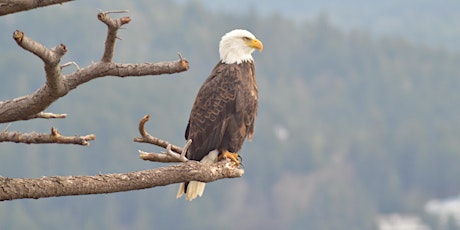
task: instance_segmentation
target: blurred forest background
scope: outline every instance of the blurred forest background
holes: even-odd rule
[[[0,17],[0,101],[35,92],[45,81],[42,61],[18,47],[12,38],[13,31],[17,29],[48,47],[63,43],[69,49],[62,62],[74,61],[83,67],[101,58],[107,28],[96,19],[97,9],[110,10],[127,9],[133,21],[120,31],[114,61],[131,63],[176,60],[178,51],[190,62],[191,70],[179,74],[127,79],[109,78],[98,79],[81,86],[51,106],[47,111],[70,114],[67,119],[37,120],[11,123],[9,131],[48,132],[53,125],[66,135],[95,133],[98,139],[88,147],[61,145],[31,145],[7,143],[0,144],[0,175],[4,177],[35,177],[59,175],[89,175],[132,171],[164,166],[138,159],[138,150],[162,151],[156,147],[131,141],[138,135],[137,125],[142,115],[151,114],[152,118],[146,126],[150,133],[179,145],[184,145],[183,133],[196,92],[218,60],[218,43],[223,33],[236,28],[244,28],[253,32],[264,44],[264,52],[254,52],[260,95],[260,106],[254,141],[246,143],[241,153],[246,170],[242,178],[221,180],[208,185],[203,197],[192,202],[174,199],[178,185],[115,194],[13,201],[0,203],[0,224],[2,229],[294,229],[378,229],[386,221],[394,219],[411,222],[420,229],[458,229],[460,216],[442,214],[439,204],[447,199],[455,200],[460,191],[460,76],[460,13],[460,1],[369,1],[365,4],[354,1],[329,0],[325,1],[195,1],[181,0],[95,1],[83,0],[7,16]],[[73,67],[67,67],[64,72],[74,71]]]

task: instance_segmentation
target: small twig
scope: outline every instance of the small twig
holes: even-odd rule
[[[65,67],[67,67],[71,65],[74,65],[77,69],[79,72],[80,68],[79,66],[76,62],[72,61],[70,62],[68,62],[64,64],[60,65],[61,69]]]
[[[173,157],[182,162],[184,162],[188,161],[188,160],[185,155],[192,142],[192,141],[190,138],[185,145],[181,154],[178,154],[171,151],[171,144],[168,144],[167,148],[166,146],[166,154],[167,154]]]
[[[40,112],[40,113],[33,115],[30,117],[31,119],[38,118],[50,119],[57,118],[66,118],[67,116],[67,114],[60,114],[48,113]]]
[[[141,150],[138,150],[139,154],[139,158],[146,161],[159,162],[166,163],[183,162],[178,159],[178,158],[165,153],[166,152],[160,153],[156,153],[150,152],[152,153],[145,152]]]
[[[187,60],[183,58],[180,52],[177,53],[180,59],[181,66],[183,67],[183,68],[188,70],[189,69],[189,65]]]
[[[185,155],[192,142],[191,138],[187,141],[183,148],[173,145],[166,141],[152,136],[145,130],[145,124],[149,119],[151,115],[146,115],[140,120],[138,128],[141,135],[141,137],[134,138],[135,143],[136,142],[153,144],[166,149],[166,152],[160,153],[149,153],[139,150],[140,155],[139,156],[141,159],[146,160],[158,162],[184,162],[188,161]]]
[[[188,150],[192,143],[192,139],[188,139],[190,140],[187,140],[186,144],[184,145],[183,150],[181,154],[181,158],[183,158],[187,159],[186,156],[186,154]]]
[[[184,60],[184,59],[180,52],[177,53],[181,61]]]
[[[3,131],[3,132],[7,132],[9,128],[12,124],[13,123],[9,123],[5,128]]]
[[[100,10],[102,9],[97,9],[99,13],[105,14],[116,13],[127,13],[130,11],[126,10],[118,10],[104,11]]]
[[[166,148],[166,152],[158,153],[148,153],[141,150],[138,150],[140,154],[139,157],[141,159],[156,162],[170,163],[171,162],[186,162],[190,160],[185,157],[186,152],[189,147],[191,143],[190,139],[185,145],[181,154],[176,153],[171,150],[171,144],[169,144]]]
[[[166,149],[166,148],[170,143],[167,141],[151,136],[147,131],[146,132],[144,127],[145,123],[149,120],[150,116],[151,115],[146,115],[140,120],[139,125],[139,131],[142,137],[138,137],[134,138],[134,142],[145,143],[153,144]],[[175,152],[176,153],[182,154],[183,150],[181,147],[174,145],[171,144],[171,150]]]

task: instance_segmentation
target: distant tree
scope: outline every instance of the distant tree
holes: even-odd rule
[[[31,38],[27,37],[23,31],[16,30],[13,34],[13,38],[20,47],[34,54],[43,61],[46,78],[46,83],[34,93],[16,98],[0,101],[0,123],[4,123],[41,118],[50,119],[66,118],[67,114],[46,113],[42,112],[53,103],[77,87],[94,79],[109,76],[125,77],[170,74],[186,71],[189,67],[188,63],[179,53],[179,60],[167,62],[134,64],[113,63],[113,59],[118,30],[132,20],[128,17],[114,19],[110,18],[110,13],[124,13],[125,11],[98,12],[97,18],[108,26],[108,31],[105,43],[105,47],[101,60],[81,69],[75,62],[61,64],[61,59],[67,52],[65,44],[60,44],[53,48],[49,49]],[[209,182],[223,178],[240,177],[245,171],[234,167],[224,161],[211,165],[204,165],[198,162],[189,161],[183,156],[190,141],[183,148],[172,145],[166,141],[153,137],[144,130],[144,125],[149,119],[148,114],[139,122],[139,129],[141,136],[134,139],[134,141],[154,144],[167,149],[166,153],[148,153],[140,151],[140,159],[161,162],[185,162],[177,165],[142,171],[116,174],[103,174],[92,176],[59,176],[35,178],[0,178],[0,201],[27,198],[37,199],[47,197],[109,193],[149,188],[193,180],[198,181]],[[0,132],[0,142],[11,142],[31,144],[74,144],[86,146],[97,137],[93,134],[81,136],[65,136],[60,134],[56,128],[52,127],[50,133],[32,133],[11,132],[6,129]],[[55,4],[61,4],[71,0],[50,0],[38,1],[32,0],[10,1],[0,1],[0,16]],[[73,65],[77,70],[70,74],[63,76],[61,69]]]

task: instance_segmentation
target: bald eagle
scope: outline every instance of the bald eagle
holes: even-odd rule
[[[219,45],[220,60],[214,68],[199,90],[192,108],[188,124],[185,133],[185,140],[191,139],[192,143],[186,153],[186,157],[190,160],[200,161],[204,163],[213,163],[224,158],[229,158],[239,166],[238,154],[246,138],[252,140],[254,132],[254,123],[258,105],[258,91],[252,54],[255,49],[262,51],[263,45],[253,34],[245,30],[237,29],[225,34],[221,39]],[[203,194],[205,183],[196,181],[181,183],[177,196],[178,199],[185,193],[186,199],[190,201]]]

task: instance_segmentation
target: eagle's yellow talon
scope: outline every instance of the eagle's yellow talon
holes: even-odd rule
[[[232,153],[228,151],[224,151],[219,157],[219,160],[221,160],[225,158],[227,158],[231,160],[235,163],[235,165],[239,167],[240,163],[238,159],[239,157],[238,153]]]

